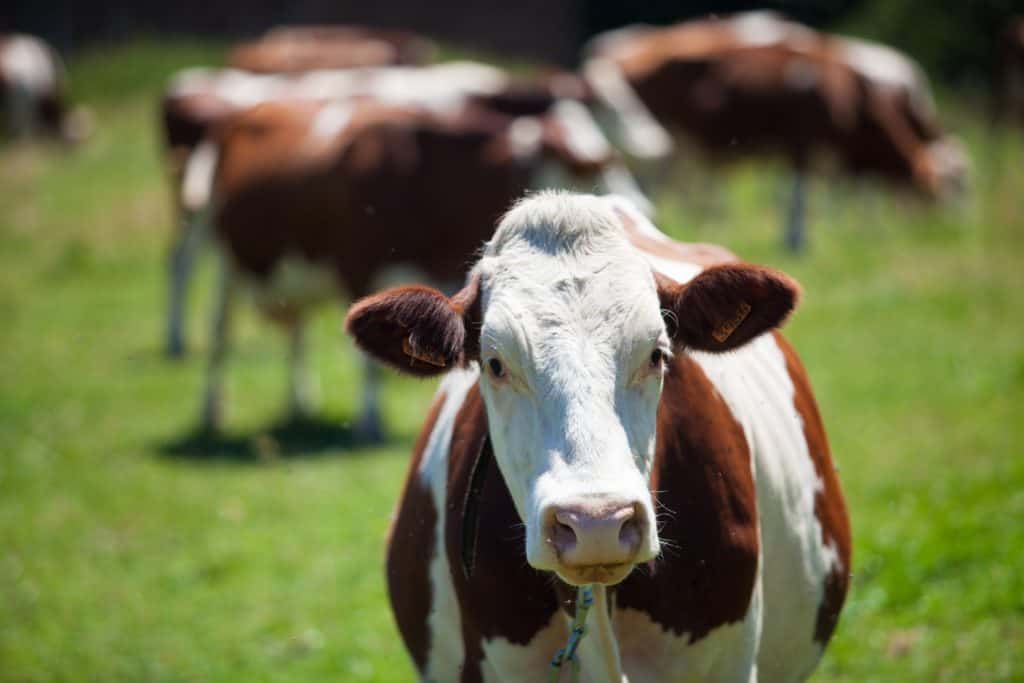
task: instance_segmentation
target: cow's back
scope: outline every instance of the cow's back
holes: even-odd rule
[[[464,118],[413,107],[394,107],[365,101],[319,105],[262,105],[230,120],[221,136],[221,157],[216,184],[218,237],[229,242],[233,253],[246,270],[267,278],[283,255],[293,251],[329,267],[354,297],[368,294],[375,276],[382,265],[411,265],[440,283],[457,280],[503,210],[526,188],[525,172],[505,156],[500,134],[508,119],[492,120],[469,111]]]

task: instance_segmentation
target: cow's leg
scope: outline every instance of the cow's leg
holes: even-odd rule
[[[356,426],[356,434],[362,440],[376,443],[383,440],[383,432],[380,403],[380,393],[381,371],[380,366],[364,354],[364,378],[361,416]]]
[[[35,113],[35,104],[36,98],[30,89],[23,83],[17,82],[11,86],[9,95],[7,99],[8,113],[8,124],[12,138],[30,137],[35,131],[37,123]]]
[[[316,389],[314,379],[309,373],[306,358],[306,333],[305,317],[299,314],[289,326],[289,416],[293,421],[308,417],[312,412]]]
[[[171,249],[169,269],[169,295],[167,321],[166,356],[173,358],[181,358],[185,352],[185,303],[189,284],[194,268],[195,260],[206,232],[205,212],[188,211],[180,209],[181,225],[175,242]]]
[[[219,277],[215,303],[212,318],[210,347],[207,374],[207,381],[201,415],[201,426],[207,430],[215,430],[219,428],[222,420],[222,375],[229,344],[230,320],[235,288],[234,274],[226,256],[222,255],[219,259]]]
[[[791,195],[785,226],[785,245],[792,253],[797,253],[803,250],[806,242],[806,175],[804,171],[797,169],[794,173]]]

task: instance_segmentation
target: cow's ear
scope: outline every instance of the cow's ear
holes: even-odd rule
[[[703,271],[686,284],[680,284],[658,274],[655,277],[662,306],[675,342],[696,350],[719,352],[737,348],[759,335],[780,326],[796,306],[800,296],[800,286],[785,274],[765,268],[744,264],[729,264],[711,267]]]
[[[363,299],[352,306],[346,318],[345,329],[355,340],[358,346],[376,359],[406,373],[422,376],[436,375],[463,364],[474,355],[477,345],[468,340],[475,338],[472,320],[478,309],[477,299],[478,283],[475,279],[451,299],[435,289],[419,286],[398,287]]]

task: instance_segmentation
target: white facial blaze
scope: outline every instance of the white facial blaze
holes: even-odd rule
[[[652,350],[668,346],[650,266],[629,244],[610,202],[596,197],[544,193],[521,203],[505,217],[477,268],[482,285],[481,382],[495,454],[517,508],[527,527],[527,558],[539,568],[548,568],[540,512],[549,506],[592,499],[638,502],[648,520],[654,517],[647,483],[654,451],[656,416],[661,387],[661,366],[651,367]],[[500,364],[500,373],[493,372],[492,358]],[[656,536],[646,540],[656,552]]]

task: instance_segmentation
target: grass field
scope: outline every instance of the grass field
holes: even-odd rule
[[[227,431],[219,440],[193,436],[203,372],[204,296],[193,301],[192,354],[182,363],[167,362],[160,353],[169,208],[156,129],[156,98],[164,78],[175,67],[217,59],[218,46],[142,43],[82,58],[71,67],[77,97],[94,107],[99,130],[87,145],[70,156],[44,145],[0,149],[0,553],[0,681],[408,681],[413,676],[386,605],[382,573],[383,537],[432,384],[389,378],[385,397],[393,438],[382,448],[353,448],[349,431],[358,379],[357,357],[340,332],[341,309],[327,310],[317,319],[312,358],[321,379],[322,420],[297,428],[279,424],[285,389],[284,340],[248,311],[242,315],[228,372]],[[855,582],[836,637],[815,679],[821,681],[1024,681],[1024,446],[1024,138],[988,127],[970,108],[947,96],[950,125],[965,137],[976,162],[972,196],[963,206],[939,213],[861,188],[816,187],[811,200],[811,250],[796,259],[777,248],[782,179],[770,170],[742,167],[724,179],[713,205],[693,212],[694,190],[660,197],[663,228],[681,238],[715,241],[795,275],[806,288],[805,302],[788,329],[812,375],[843,479],[855,531]]]

